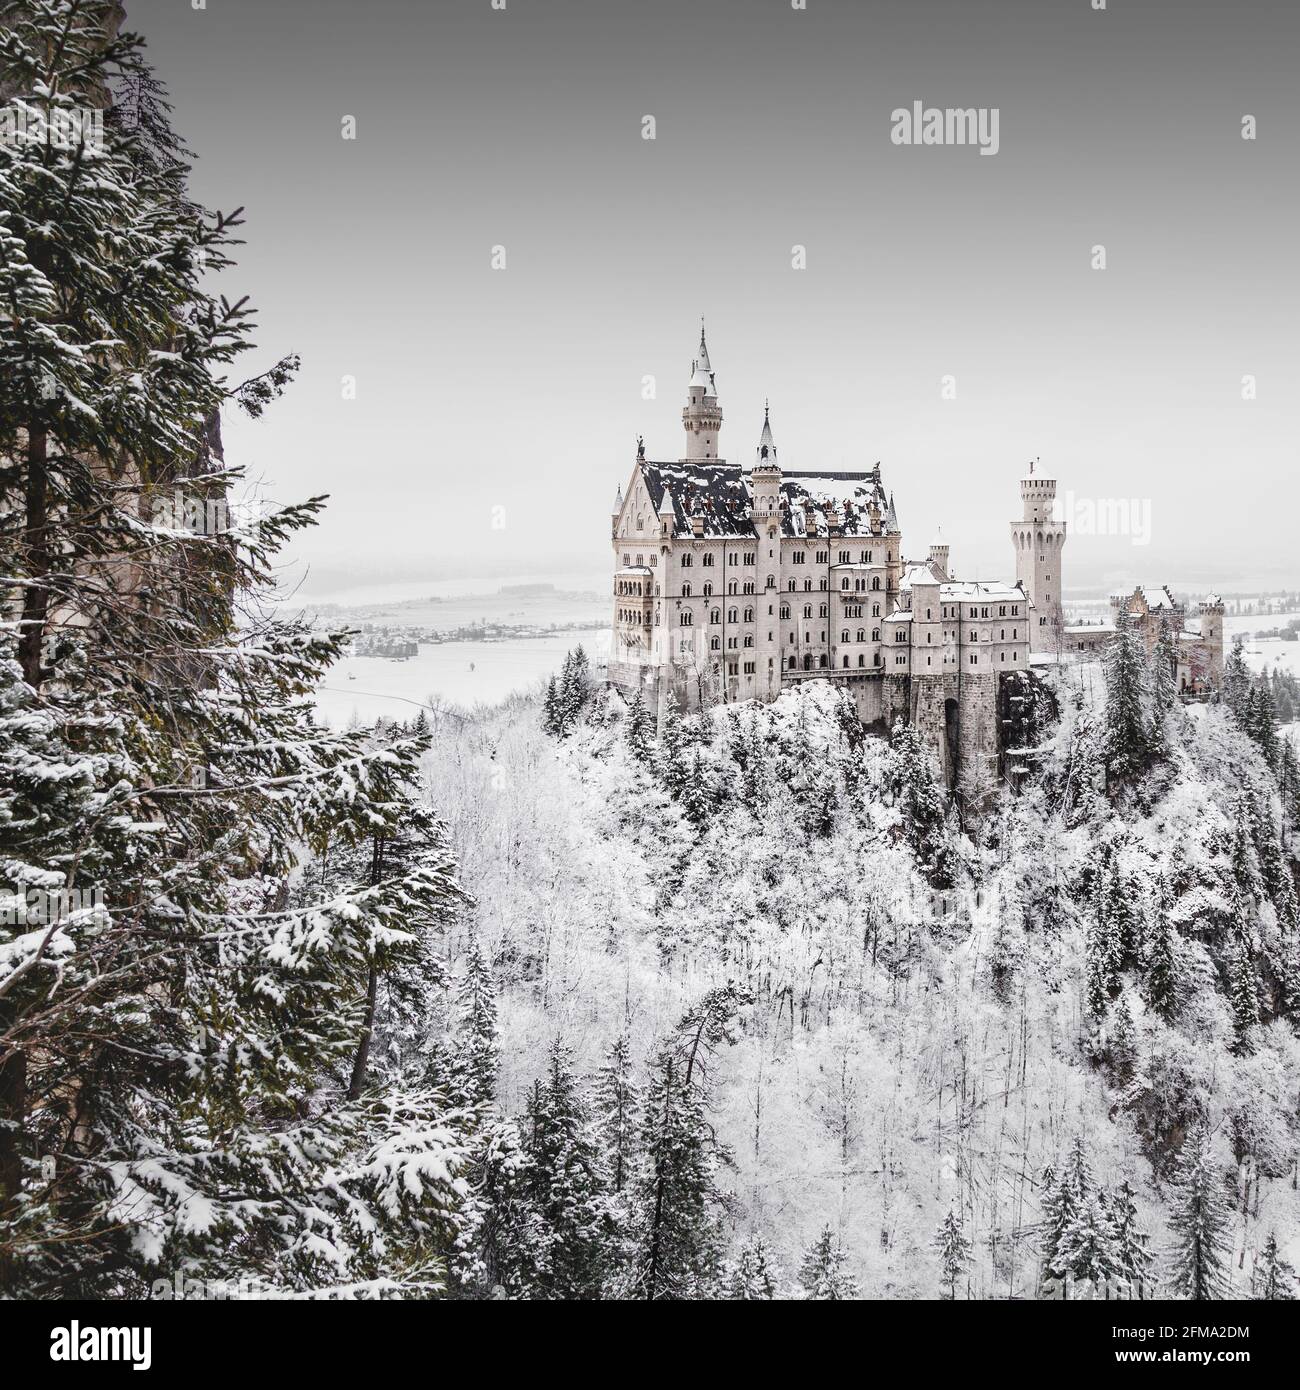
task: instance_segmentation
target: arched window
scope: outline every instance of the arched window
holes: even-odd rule
[[[754,612],[753,608],[747,608],[744,611],[744,621],[748,622],[752,622],[754,618]]]
[[[693,615],[688,611],[683,610],[680,615],[680,626],[689,626],[693,624]]]
[[[872,590],[879,590],[880,586],[880,580],[879,576],[873,576],[872,581]]]
[[[738,620],[738,610],[735,608],[729,608],[727,620],[730,623],[736,623]]]
[[[689,598],[692,592],[690,582],[685,582],[682,587],[682,596],[685,598]]]
[[[715,635],[710,638],[710,649],[716,651],[720,649],[720,641],[719,636]]]
[[[811,605],[805,605],[803,611],[803,615],[806,620],[812,617],[812,609]]]
[[[710,622],[713,624],[718,624],[721,620],[721,611],[717,608],[712,608],[710,614]]]
[[[856,640],[863,643],[866,639],[866,633],[864,629],[858,629],[856,635]]]
[[[880,638],[880,632],[878,628],[872,629],[872,642],[879,642]]]
[[[848,654],[843,656],[842,663],[844,668],[847,669],[850,663]]]
[[[850,632],[844,629],[841,633],[841,642],[847,644],[850,640]]]

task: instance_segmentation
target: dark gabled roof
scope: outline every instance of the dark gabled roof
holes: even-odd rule
[[[750,517],[749,476],[733,464],[642,462],[641,469],[655,514],[661,514],[666,492],[671,498],[676,537],[693,535],[692,516],[703,516],[705,537],[752,536],[756,533]],[[864,472],[783,472],[780,487],[781,532],[785,536],[827,536],[829,507],[837,506],[843,536],[871,536],[868,508],[874,501],[883,523],[889,508],[878,466]]]

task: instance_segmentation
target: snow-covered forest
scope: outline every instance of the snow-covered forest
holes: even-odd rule
[[[548,691],[486,710],[430,706],[410,722],[334,732],[316,722],[311,696],[348,641],[283,617],[269,602],[296,534],[321,518],[319,497],[212,531],[180,522],[173,498],[220,503],[242,480],[220,445],[223,412],[263,413],[292,382],[296,359],[261,360],[248,304],[213,287],[231,276],[241,219],[197,207],[187,192],[188,155],[134,39],[106,37],[107,5],[34,0],[4,34],[4,80],[46,123],[0,151],[0,545],[0,1296],[120,1298],[183,1287],[265,1296],[556,1299],[1216,1297],[1296,1295],[1300,965],[1295,862],[1300,766],[1276,715],[1277,682],[1253,678],[1235,652],[1216,701],[1188,707],[1175,695],[1167,637],[1151,656],[1123,621],[1101,671],[1044,670],[1006,782],[965,779],[952,799],[915,730],[868,734],[835,688],[817,680],[767,706],[732,705],[662,721],[597,685],[580,650]],[[48,127],[126,79],[133,99],[107,108],[102,142],[49,140]]]
[[[1133,634],[1123,631],[1103,671],[1053,671],[1018,793],[996,787],[963,816],[938,789],[927,750],[902,726],[889,742],[864,736],[849,703],[818,681],[767,706],[733,706],[670,722],[656,742],[644,711],[590,685],[578,661],[542,704],[437,717],[424,785],[446,819],[469,903],[446,934],[450,979],[490,973],[498,1032],[495,1106],[528,1145],[536,1086],[562,1058],[605,1166],[605,1196],[617,1202],[625,1271],[606,1292],[626,1292],[643,1249],[656,1126],[671,1056],[707,1001],[717,1000],[719,1033],[696,1097],[707,1164],[695,1180],[713,1217],[711,1271],[683,1270],[695,1296],[1062,1297],[1132,1283],[1147,1297],[1286,1296],[1297,1235],[1296,901],[1289,846],[1300,792],[1294,749],[1276,735],[1268,687],[1231,659],[1222,704],[1182,707]],[[470,1016],[451,986],[441,1015],[452,1033]]]

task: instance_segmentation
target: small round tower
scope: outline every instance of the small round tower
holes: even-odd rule
[[[716,386],[705,339],[703,320],[697,358],[692,364],[692,375],[688,386],[687,399],[682,415],[686,438],[685,462],[692,463],[716,462],[718,458],[718,441],[723,417],[717,398]]]
[[[1030,598],[1033,608],[1030,618],[1030,651],[1054,651],[1064,624],[1061,598],[1063,578],[1062,550],[1066,539],[1066,523],[1055,515],[1056,480],[1038,475],[1035,463],[1030,463],[1028,474],[1020,480],[1023,516],[1010,525],[1016,557],[1017,578]]]

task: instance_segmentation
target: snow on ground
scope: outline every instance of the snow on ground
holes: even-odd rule
[[[1252,671],[1274,670],[1279,668],[1300,677],[1300,642],[1289,642],[1278,639],[1249,639],[1242,646],[1247,663]]]
[[[453,642],[420,645],[419,656],[405,661],[356,656],[344,658],[333,668],[315,694],[318,715],[334,727],[346,727],[354,715],[365,724],[381,716],[399,720],[409,719],[432,698],[456,705],[495,704],[517,691],[527,690],[559,670],[567,652],[581,643],[595,664],[603,659],[610,632],[607,627],[545,637],[494,642]]]

